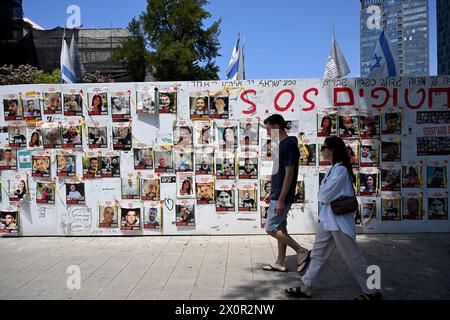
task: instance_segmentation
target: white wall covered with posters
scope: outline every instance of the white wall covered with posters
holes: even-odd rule
[[[7,127],[26,123],[6,120],[7,100],[16,97],[23,100],[36,94],[43,109],[45,92],[75,92],[83,96],[83,116],[68,116],[64,114],[44,115],[42,120],[65,123],[84,119],[87,126],[100,123],[108,127],[109,149],[113,149],[111,128],[113,124],[110,97],[120,91],[130,98],[133,147],[140,143],[154,146],[162,141],[166,143],[172,140],[174,120],[190,120],[190,97],[202,96],[229,96],[229,120],[256,119],[261,121],[270,114],[277,113],[292,121],[291,135],[296,135],[303,144],[313,144],[316,155],[315,165],[299,167],[299,177],[305,184],[304,204],[294,204],[288,218],[289,233],[313,233],[318,217],[317,193],[319,186],[319,175],[329,167],[319,165],[320,144],[326,138],[321,136],[321,119],[326,115],[336,116],[336,134],[344,134],[339,125],[339,116],[350,115],[354,123],[360,125],[360,131],[344,137],[356,153],[355,172],[376,177],[378,194],[365,193],[360,181],[358,188],[361,192],[359,199],[365,202],[374,201],[377,213],[362,218],[360,231],[370,233],[416,232],[450,232],[448,191],[450,148],[450,77],[425,77],[420,78],[396,78],[387,80],[353,79],[326,81],[317,79],[225,81],[206,81],[163,83],[140,83],[0,86],[0,129],[0,145],[6,150],[11,140]],[[85,179],[85,204],[66,205],[65,177],[56,177],[56,149],[46,149],[51,155],[51,177],[33,177],[29,155],[25,151],[42,152],[24,147],[12,147],[19,152],[17,170],[1,170],[3,213],[18,207],[19,233],[1,233],[7,235],[185,235],[262,234],[259,197],[257,212],[242,212],[234,211],[218,213],[214,204],[195,205],[195,226],[176,226],[177,183],[160,183],[160,194],[162,213],[162,230],[143,229],[128,231],[120,230],[120,220],[117,227],[103,229],[99,225],[99,204],[109,201],[123,207],[132,206],[143,207],[146,202],[141,200],[123,200],[121,196],[121,178],[105,178]],[[137,92],[146,91],[152,92],[156,88],[160,91],[177,91],[177,112],[172,114],[152,113],[136,114]],[[27,176],[29,197],[19,202],[10,201],[8,194],[10,182],[19,173]],[[56,186],[55,204],[36,203],[36,181],[55,180]],[[108,115],[89,116],[87,109],[94,92],[105,92],[108,96]],[[122,178],[132,173],[148,174],[153,170],[135,170],[133,163],[133,151],[118,151],[120,155],[120,173]],[[76,156],[76,175],[79,181],[83,180],[82,153],[89,151],[86,127],[83,123],[83,148],[73,149]],[[380,161],[369,168],[362,164],[361,149],[358,145],[372,145]],[[363,121],[377,116],[381,118],[375,137],[364,136]],[[419,184],[408,185],[402,166],[417,168]],[[400,115],[400,130],[385,130],[389,113]],[[401,172],[400,186],[388,186],[386,174],[382,170]],[[419,216],[411,217],[408,213],[407,203],[409,198],[419,199]],[[399,145],[400,157],[389,158],[384,149],[389,143]],[[435,167],[444,167],[443,184],[436,184],[431,182]],[[434,214],[430,206],[435,197],[446,204],[441,214]],[[235,179],[233,185],[257,183],[259,192],[259,180],[243,180]],[[389,198],[398,211],[391,216],[386,213]],[[259,140],[259,175],[264,170]],[[27,140],[35,125],[27,122]],[[161,173],[161,178],[175,174]],[[265,130],[260,126],[260,138]]]

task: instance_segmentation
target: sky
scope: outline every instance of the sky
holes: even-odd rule
[[[225,73],[239,32],[246,38],[245,57],[245,66],[247,79],[277,79],[322,78],[331,42],[334,25],[338,42],[351,70],[349,77],[360,77],[359,60],[359,22],[360,0],[278,0],[274,1],[248,0],[210,0],[206,8],[213,16],[204,23],[208,27],[214,20],[222,19],[220,39],[221,47],[219,52],[221,56],[216,59],[216,64],[220,67],[219,78],[226,79]],[[58,26],[64,26],[69,15],[65,12],[69,5],[78,5],[81,10],[81,22],[84,28],[127,27],[130,20],[146,9],[147,0],[23,0],[24,15],[46,29],[51,29]],[[436,0],[430,0],[430,73],[434,76],[437,72],[436,15]]]

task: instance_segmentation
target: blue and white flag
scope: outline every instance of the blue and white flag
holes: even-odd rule
[[[72,63],[73,70],[77,80],[77,82],[81,82],[83,78],[84,74],[84,69],[80,59],[80,57],[77,43],[76,43],[74,34],[73,33],[70,45],[70,56]]]
[[[71,57],[70,56],[70,50],[65,39],[65,33],[63,36],[61,54],[60,58],[61,68],[61,78],[62,76],[61,82],[64,83],[76,83],[77,81],[74,70]]]
[[[349,68],[346,60],[338,44],[334,35],[333,34],[333,39],[324,74],[324,79],[334,79],[343,77],[350,73],[350,69]]]
[[[245,76],[243,75],[245,74],[244,67],[244,62],[243,49],[240,49],[240,36],[238,33],[238,39],[236,45],[233,50],[232,54],[227,71],[226,72],[227,80],[244,80]]]
[[[398,59],[390,43],[389,39],[383,30],[381,33],[376,45],[375,51],[372,57],[370,68],[370,70],[367,76],[369,78],[386,78],[391,77],[400,76],[400,69],[398,63]]]

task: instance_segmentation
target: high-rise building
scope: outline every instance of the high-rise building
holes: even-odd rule
[[[430,71],[429,54],[429,11],[428,0],[360,0],[361,4],[360,23],[360,60],[361,76],[364,77],[369,73],[371,63],[377,40],[382,28],[384,28],[389,38],[393,49],[397,55],[400,69],[400,75],[406,76],[411,75],[429,75]]]
[[[450,75],[450,2],[447,0],[437,0],[437,29],[438,63],[438,75]]]

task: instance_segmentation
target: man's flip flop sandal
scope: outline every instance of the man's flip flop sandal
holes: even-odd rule
[[[276,272],[280,272],[284,273],[288,272],[288,269],[287,268],[283,269],[279,269],[272,266],[272,265],[268,265],[261,268],[265,271]]]
[[[308,266],[309,263],[311,258],[311,250],[309,250],[307,256],[303,262],[299,264],[297,264],[298,267],[302,266],[301,269],[297,269],[297,272],[300,273],[304,272]]]

